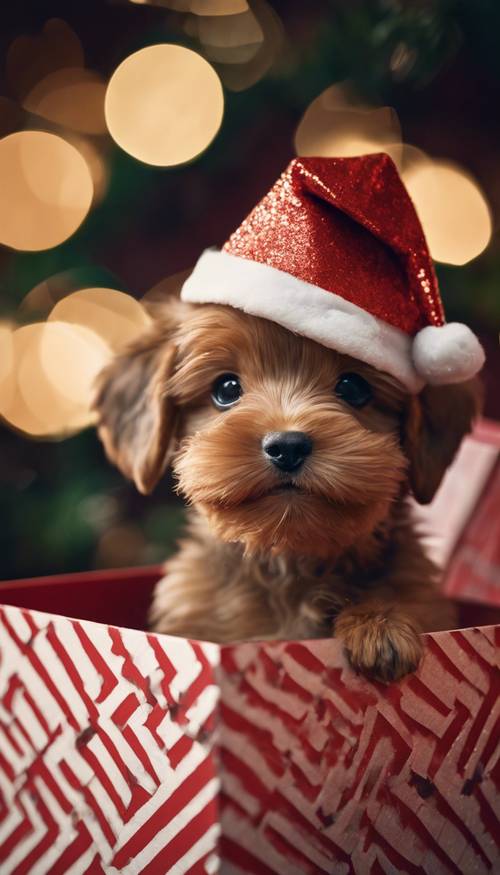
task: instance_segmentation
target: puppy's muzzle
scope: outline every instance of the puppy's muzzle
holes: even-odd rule
[[[288,472],[297,471],[302,465],[305,460],[312,452],[312,442],[308,435],[302,432],[296,431],[287,431],[285,432],[272,432],[265,435],[262,441],[262,448],[266,457],[278,468],[283,471]]]

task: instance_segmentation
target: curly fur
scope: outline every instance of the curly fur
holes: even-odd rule
[[[420,396],[409,396],[397,380],[359,361],[337,353],[263,319],[223,306],[182,304],[174,299],[158,308],[154,328],[101,375],[96,402],[103,441],[110,458],[147,493],[171,460],[179,490],[191,507],[187,536],[165,566],[166,574],[157,587],[151,611],[152,626],[156,631],[223,642],[254,638],[302,638],[335,635],[341,637],[353,668],[385,683],[415,669],[421,653],[420,632],[453,626],[453,608],[438,592],[438,572],[425,555],[414,532],[406,504],[410,488],[420,501],[430,501],[477,409],[477,390],[473,384],[424,390]],[[284,475],[263,454],[260,441],[267,432],[288,430],[305,431],[313,441],[313,452],[297,473]],[[333,390],[340,374],[355,371],[369,381],[374,400],[358,411],[336,397]],[[245,393],[228,411],[217,411],[210,398],[213,381],[224,372],[238,373]]]

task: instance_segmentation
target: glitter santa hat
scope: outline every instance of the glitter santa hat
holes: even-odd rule
[[[221,251],[207,250],[202,254],[180,294],[185,302],[225,304],[270,320],[323,345],[359,359],[396,377],[411,392],[419,392],[426,383],[435,385],[462,382],[477,373],[484,363],[484,351],[471,329],[460,323],[446,323],[434,268],[419,219],[392,160],[384,153],[351,158],[298,158],[293,160],[275,185],[230,238]]]

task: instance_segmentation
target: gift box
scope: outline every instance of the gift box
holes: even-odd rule
[[[414,505],[414,513],[423,529],[424,542],[431,557],[444,571],[444,588],[448,595],[477,603],[500,605],[500,425],[483,419],[477,425],[472,436],[464,441],[435,498],[430,506],[424,508]]]
[[[462,598],[460,629],[425,635],[425,654],[417,673],[389,686],[369,682],[350,671],[338,640],[246,642],[225,646],[144,632],[147,607],[161,568],[133,569],[4,583],[0,592],[0,872],[5,873],[256,873],[337,873],[344,875],[496,873],[500,871],[500,701],[499,468],[500,429],[484,422],[464,447],[422,526],[441,533],[428,546],[446,566],[445,584],[450,596]]]

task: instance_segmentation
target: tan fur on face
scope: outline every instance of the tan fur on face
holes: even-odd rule
[[[398,443],[398,411],[402,409],[403,395],[391,381],[367,366],[301,338],[270,322],[219,308],[205,308],[191,318],[188,329],[178,334],[184,359],[169,386],[169,393],[181,404],[188,390],[195,399],[184,425],[185,433],[173,465],[181,493],[206,515],[212,529],[222,540],[242,542],[247,551],[298,552],[319,556],[334,556],[373,529],[386,515],[400,488],[407,462]],[[313,440],[313,452],[296,476],[282,475],[263,454],[261,443],[266,433],[291,430],[304,432]],[[376,397],[368,410],[355,411],[334,395],[334,388],[341,374],[354,370],[367,378],[374,388]],[[245,392],[235,407],[218,413],[208,397],[216,375],[226,372],[237,373]],[[286,481],[292,481],[300,491],[275,491]]]
[[[410,488],[420,502],[430,501],[478,409],[476,382],[451,387],[427,388],[417,397],[409,397],[397,381],[360,362],[295,335],[270,322],[228,308],[171,301],[158,311],[154,328],[101,374],[96,401],[100,434],[109,457],[146,493],[154,487],[170,457],[180,492],[192,507],[189,534],[166,566],[166,576],[157,587],[150,617],[155,631],[223,642],[253,638],[303,638],[335,634],[342,638],[351,666],[369,676],[386,682],[415,669],[421,652],[420,633],[453,626],[453,610],[437,589],[438,572],[425,555],[414,532],[405,501]],[[263,454],[261,443],[266,432],[303,431],[313,440],[313,451],[297,473],[284,475]],[[373,400],[362,410],[354,409],[334,395],[339,375],[355,371],[372,384]],[[244,394],[232,408],[219,412],[210,398],[215,379],[225,372],[239,375]],[[293,481],[297,491],[283,490],[283,481]]]

